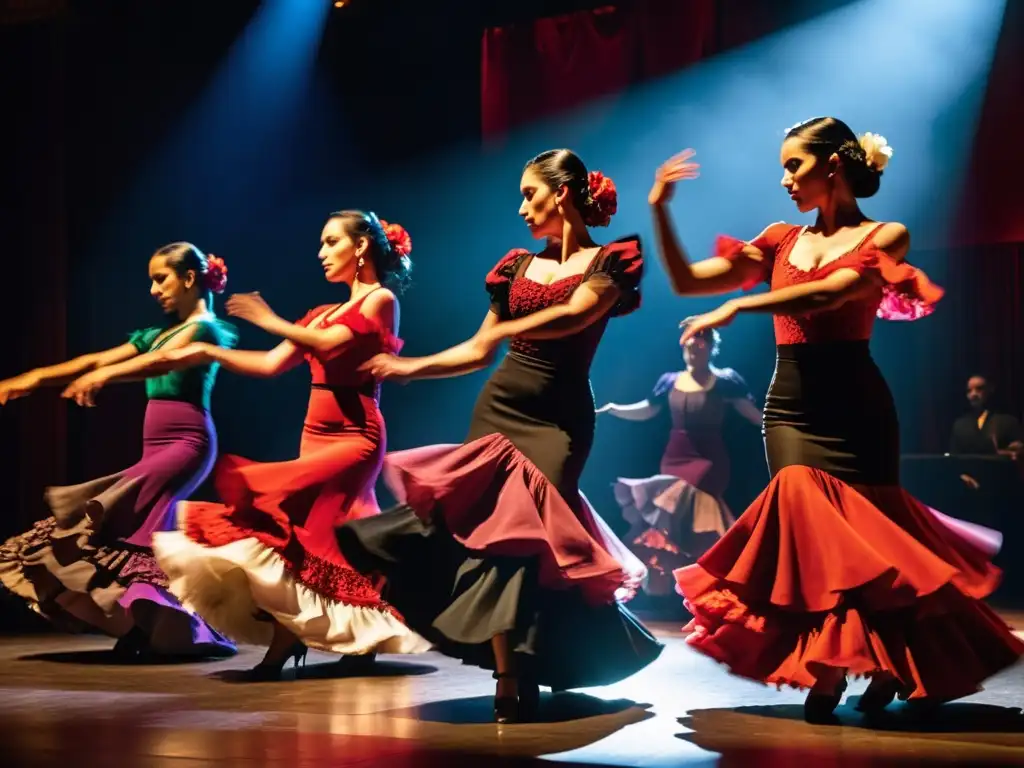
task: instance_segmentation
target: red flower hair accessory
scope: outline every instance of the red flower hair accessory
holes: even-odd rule
[[[203,276],[203,280],[206,287],[214,293],[219,294],[223,293],[226,288],[228,270],[225,262],[222,258],[209,254],[207,257],[207,270]]]
[[[593,203],[585,213],[584,222],[587,226],[607,226],[610,222],[611,216],[617,212],[617,192],[614,182],[599,171],[591,171],[588,176],[588,186]]]
[[[380,219],[380,221],[386,237],[391,248],[399,257],[408,257],[412,248],[411,239],[407,231],[401,225],[390,223]]]

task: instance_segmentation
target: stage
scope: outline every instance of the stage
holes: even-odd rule
[[[218,662],[152,665],[115,663],[107,652],[111,641],[99,637],[50,635],[1,638],[0,723],[6,766],[71,766],[75,768],[203,768],[216,765],[330,768],[344,766],[515,766],[544,764],[634,766],[772,765],[835,766],[954,763],[976,765],[1024,764],[1024,666],[1020,665],[993,679],[983,693],[944,708],[932,721],[916,720],[902,704],[872,729],[852,708],[865,682],[853,682],[839,714],[841,726],[809,726],[802,721],[802,693],[769,688],[729,677],[714,663],[689,650],[674,625],[660,625],[657,632],[667,646],[661,659],[636,677],[610,688],[543,698],[541,723],[500,727],[489,721],[493,682],[486,672],[461,666],[437,654],[383,658],[371,676],[343,677],[329,655],[312,652],[302,679],[259,684],[232,682],[230,671],[257,663],[261,649],[246,647],[238,657]],[[1018,630],[1024,628],[1024,614],[1006,616]]]

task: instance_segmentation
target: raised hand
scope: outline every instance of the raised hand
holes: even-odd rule
[[[650,205],[660,205],[668,202],[671,198],[674,190],[674,186],[678,181],[699,178],[699,164],[690,161],[695,155],[695,149],[686,149],[668,160],[657,169],[654,184],[650,190],[648,200]]]
[[[40,381],[39,377],[31,372],[28,372],[17,376],[0,381],[0,406],[6,405],[9,401],[27,396],[33,392],[39,386]]]
[[[257,291],[252,293],[234,294],[228,299],[225,305],[227,311],[230,316],[237,317],[258,326],[262,327],[277,316]]]
[[[680,323],[680,327],[684,329],[680,341],[681,345],[705,330],[725,326],[731,323],[737,313],[735,306],[727,302],[718,308],[707,313],[687,318]]]

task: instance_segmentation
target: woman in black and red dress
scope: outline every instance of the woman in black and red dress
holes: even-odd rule
[[[883,138],[870,133],[858,138],[843,121],[830,117],[813,119],[791,128],[781,148],[782,183],[801,212],[818,211],[814,226],[773,224],[750,243],[721,237],[715,257],[690,265],[674,235],[665,208],[675,181],[693,173],[689,150],[660,168],[650,195],[664,259],[676,291],[683,295],[722,293],[768,281],[772,290],[732,300],[689,323],[688,336],[728,323],[740,312],[772,313],[778,349],[777,366],[764,411],[766,451],[773,480],[721,540],[694,565],[676,571],[677,586],[694,616],[690,644],[730,667],[733,673],[764,682],[810,689],[804,715],[812,722],[830,721],[851,673],[872,679],[857,708],[875,714],[896,698],[937,703],[974,693],[984,679],[1016,662],[1024,646],[981,599],[991,593],[1000,577],[982,540],[967,537],[966,525],[938,515],[905,492],[899,485],[899,428],[891,394],[868,349],[874,318],[916,319],[928,313],[943,292],[904,260],[910,242],[904,225],[869,220],[855,202],[876,192],[891,151]]]
[[[643,261],[638,240],[630,236],[599,247],[591,237],[586,225],[606,225],[615,209],[614,186],[598,173],[588,174],[581,160],[567,149],[545,152],[528,163],[520,182],[524,200],[519,211],[535,236],[549,239],[547,247],[536,255],[518,249],[505,256],[486,278],[492,305],[478,333],[468,342],[427,358],[377,357],[369,366],[376,376],[407,379],[452,376],[481,369],[489,363],[500,340],[513,337],[510,352],[489,379],[477,402],[466,443],[395,452],[386,458],[384,476],[403,505],[372,519],[351,522],[338,529],[339,544],[347,560],[360,571],[382,573],[388,580],[386,595],[412,628],[435,643],[442,652],[496,672],[495,718],[499,723],[531,719],[537,703],[538,683],[560,689],[609,684],[632,674],[656,658],[662,646],[616,601],[638,587],[645,569],[611,533],[581,495],[577,484],[592,443],[595,415],[588,374],[591,361],[609,319],[638,308]]]

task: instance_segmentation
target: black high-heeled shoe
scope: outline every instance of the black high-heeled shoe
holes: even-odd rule
[[[349,675],[364,674],[373,670],[376,662],[377,653],[370,653],[359,655],[344,655],[340,657],[336,663],[336,667],[344,674]]]
[[[831,693],[826,693],[811,691],[805,700],[804,707],[804,715],[805,721],[811,724],[831,724],[837,721],[834,712],[847,688],[847,682],[844,678]]]
[[[498,696],[496,691],[494,699],[494,719],[497,724],[510,724],[520,722],[520,700],[518,695],[512,696]],[[495,680],[508,679],[515,679],[518,681],[517,675],[510,673],[501,673],[495,672],[492,676]]]
[[[133,626],[127,633],[119,638],[113,647],[112,652],[117,658],[125,661],[136,660],[145,655],[149,649],[149,637],[137,626]]]
[[[277,681],[281,679],[283,669],[288,660],[291,659],[297,676],[299,675],[299,666],[304,667],[308,648],[299,640],[292,647],[288,654],[278,662],[274,661],[269,662],[265,659],[251,669],[245,671],[242,676],[246,681],[255,682]]]
[[[873,678],[865,692],[860,698],[855,709],[869,716],[878,714],[894,701],[900,691],[901,685],[898,679],[894,677],[888,677],[880,680]]]

